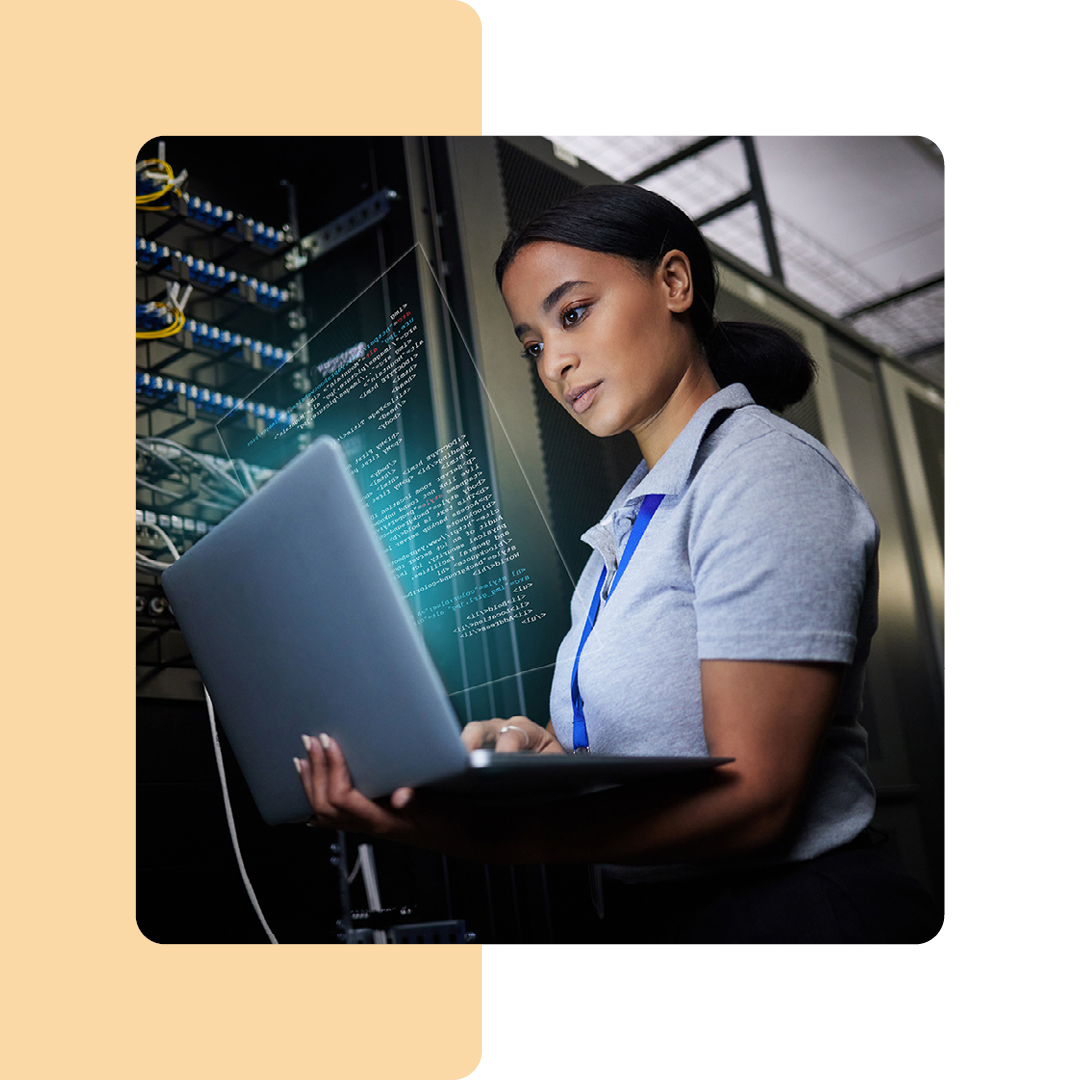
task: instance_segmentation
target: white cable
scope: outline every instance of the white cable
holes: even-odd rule
[[[214,461],[210,455],[198,453],[174,441],[158,437],[144,437],[135,439],[137,447],[157,457],[172,468],[179,472],[175,462],[170,461],[162,455],[153,450],[151,446],[158,445],[170,448],[173,452],[193,459],[204,469],[223,480],[237,490],[242,498],[246,498],[249,493],[240,482]],[[230,458],[229,465],[233,464]]]
[[[348,874],[347,879],[347,884],[352,884],[360,870],[361,866],[361,857],[363,845],[360,845],[357,852],[356,860],[352,869]]]
[[[158,574],[172,564],[145,556],[136,549],[136,564],[138,569],[148,570]],[[137,524],[137,528],[144,528],[153,530],[159,533],[175,559],[179,559],[179,553],[169,536],[158,525],[144,522]]]
[[[360,865],[369,908],[380,911],[382,907],[371,845],[365,843],[360,845],[358,853],[358,860]]]
[[[208,691],[204,688],[204,694],[207,705],[210,725],[228,825],[239,870],[252,905],[271,943],[279,944],[278,940],[272,932],[265,919],[246,871],[239,845],[228,790],[223,760],[215,718],[214,709]]]
[[[173,564],[150,559],[136,551],[136,561],[137,569],[146,570],[155,573],[159,573]]]
[[[358,859],[361,869],[369,910],[378,911],[382,910],[377,877],[372,848],[370,844],[360,844]],[[374,944],[388,944],[388,938],[386,930],[375,929],[373,932]]]
[[[138,527],[151,529],[161,536],[173,557],[175,561],[180,558],[180,553],[171,539],[163,529],[157,525],[144,522]]]
[[[246,497],[247,493],[239,482],[219,465],[211,455],[201,454],[172,440],[147,436],[135,439],[137,447],[157,457],[163,462],[178,472],[178,465],[153,449],[154,446],[160,446],[170,449],[174,454],[191,458],[204,469],[212,473],[237,489],[242,497]]]
[[[353,882],[358,872],[362,870],[368,910],[381,911],[382,907],[374,861],[373,850],[370,844],[362,843],[358,848],[356,861],[352,870],[349,874],[347,880],[349,884]],[[373,931],[374,944],[384,944],[388,943],[387,931],[383,930]]]
[[[194,502],[201,506],[223,511],[230,512],[236,508],[236,503],[231,504],[212,501],[205,497],[197,496],[181,495],[153,484],[141,477],[135,476],[137,486],[143,487],[168,497],[174,501]],[[215,491],[207,484],[205,489],[223,497],[227,497],[224,493]]]
[[[253,494],[256,489],[256,484],[250,468],[247,462],[242,459],[236,459],[237,471],[246,485],[248,489],[249,494]]]

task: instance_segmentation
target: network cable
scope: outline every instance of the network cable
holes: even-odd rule
[[[204,687],[204,694],[207,706],[210,726],[228,826],[238,867],[251,904],[270,942],[274,944],[280,943],[271,930],[262,912],[246,869],[241,852],[233,815],[213,705],[209,694]]]
[[[141,160],[136,164],[137,184],[136,205],[138,209],[157,211],[170,209],[169,204],[153,205],[161,199],[173,194],[179,194],[179,188],[188,175],[185,169],[178,178],[167,162],[159,158]],[[162,186],[152,187],[156,184]]]
[[[140,340],[148,340],[166,338],[176,335],[182,330],[186,320],[183,312],[162,303],[153,302],[145,305],[137,305],[137,325],[150,326],[158,323],[160,328],[150,329],[137,329],[135,337]]]
[[[201,460],[193,451],[187,455],[201,468],[193,493],[184,492],[191,495],[193,501],[205,501],[198,496],[204,491],[226,503],[226,509],[232,509],[251,493],[239,482],[210,461]],[[173,480],[178,479],[190,487],[193,468],[181,468],[181,463],[160,453],[152,446],[137,438],[136,443],[137,451],[146,457],[146,471],[156,463],[164,467],[165,473],[163,479]],[[159,488],[143,477],[136,477],[144,486],[155,489],[173,498],[177,498],[179,493]],[[219,486],[224,483],[224,490]]]
[[[136,549],[136,564],[138,569],[148,570],[154,573],[159,573],[171,564],[160,560],[152,559],[144,555]],[[179,559],[180,553],[171,539],[161,527],[154,523],[144,521],[140,524],[142,528],[149,529],[159,534],[175,560]]]
[[[136,447],[165,465],[172,474],[184,475],[177,462],[167,455],[190,459],[213,477],[221,480],[242,499],[253,493],[254,483],[249,470],[245,476],[247,487],[237,478],[229,474],[224,466],[216,461],[211,455],[199,453],[177,442],[159,437],[136,437]]]
[[[170,282],[167,288],[165,302],[155,301],[136,305],[136,319],[137,325],[136,338],[141,340],[165,338],[178,334],[183,328],[186,321],[184,309],[192,291],[192,285],[188,285],[181,295],[179,283]]]

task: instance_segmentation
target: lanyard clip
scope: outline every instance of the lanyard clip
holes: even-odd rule
[[[585,746],[580,746],[573,749],[573,754],[588,754],[590,751],[588,745],[583,745]]]

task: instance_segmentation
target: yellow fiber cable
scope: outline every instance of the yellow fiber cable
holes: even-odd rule
[[[159,339],[174,335],[180,332],[186,321],[184,314],[178,310],[174,309],[174,313],[176,317],[175,321],[168,326],[160,330],[136,332],[136,339]]]
[[[153,202],[174,190],[175,175],[168,163],[161,159],[146,159],[137,164],[137,170],[144,166],[159,164],[164,170],[168,178],[164,187],[158,190],[141,195],[136,195],[136,205],[148,209],[160,209],[144,205]]]

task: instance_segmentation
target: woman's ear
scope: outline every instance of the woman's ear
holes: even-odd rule
[[[681,250],[673,249],[665,254],[657,271],[664,293],[668,309],[673,312],[680,313],[689,310],[693,302],[693,283],[689,259]]]

